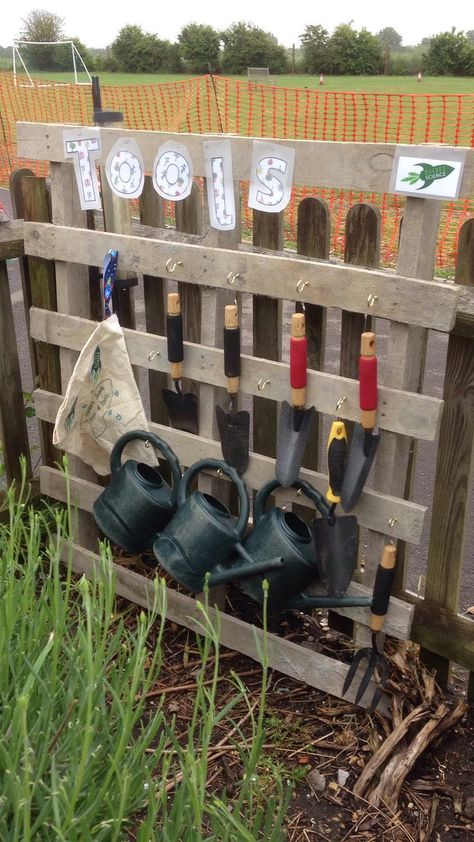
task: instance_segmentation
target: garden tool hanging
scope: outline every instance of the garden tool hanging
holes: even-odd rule
[[[346,464],[347,440],[344,422],[339,418],[332,423],[327,446],[328,476],[328,489],[325,497],[331,505],[327,516],[315,519],[313,526],[315,545],[320,577],[330,596],[337,597],[343,596],[352,578],[357,562],[358,552],[357,539],[358,535],[356,518],[352,516],[336,516],[335,511],[341,499],[340,494]],[[336,409],[339,410],[343,400],[338,402]]]
[[[345,512],[350,512],[356,506],[365,484],[375,457],[380,438],[380,433],[376,426],[377,404],[377,363],[375,334],[371,332],[364,332],[361,336],[361,353],[359,361],[360,424],[355,424],[341,491],[341,502]]]
[[[180,298],[178,293],[169,293],[167,300],[167,342],[168,360],[170,364],[170,375],[174,382],[176,390],[163,389],[162,394],[169,416],[171,426],[184,431],[195,434],[199,434],[197,398],[194,393],[183,394],[181,385],[184,354],[183,337],[183,330]]]
[[[303,461],[305,449],[309,438],[315,407],[305,408],[307,373],[306,369],[307,361],[307,341],[305,331],[305,313],[293,313],[291,323],[290,354],[290,382],[292,393],[292,404],[283,401],[279,422],[276,453],[276,465],[275,472],[280,485],[285,488],[291,486],[297,478]]]
[[[229,406],[227,410],[220,406],[216,405],[216,417],[221,443],[223,457],[227,463],[236,469],[240,476],[247,470],[249,455],[250,417],[247,411],[237,410],[237,400],[239,389],[239,380],[241,371],[240,350],[240,333],[238,308],[235,304],[225,306],[224,347],[224,367],[227,380],[227,390],[229,398]]]
[[[242,545],[242,539],[248,523],[250,505],[247,489],[234,468],[220,460],[204,459],[197,462],[185,472],[178,488],[178,509],[172,520],[154,542],[153,549],[159,564],[179,583],[195,594],[201,592],[210,573],[208,584],[212,586],[277,569],[282,566],[282,558],[274,558],[263,561],[254,561]],[[234,517],[222,503],[211,495],[197,491],[190,493],[191,483],[201,470],[218,470],[227,475],[236,485],[240,504],[239,517]],[[225,566],[232,556],[238,562],[229,566]]]
[[[371,713],[375,710],[379,702],[388,679],[389,665],[383,653],[378,649],[377,636],[382,630],[388,609],[395,570],[396,548],[392,545],[385,545],[376,575],[371,606],[371,617],[370,626],[372,633],[372,646],[361,649],[355,654],[348,671],[343,687],[343,696],[347,692],[363,659],[367,657],[368,663],[355,697],[355,703],[358,704],[363,697],[376,668],[379,673],[379,685],[373,696],[370,708]]]

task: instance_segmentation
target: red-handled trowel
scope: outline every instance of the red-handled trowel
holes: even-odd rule
[[[292,399],[292,406],[285,401],[282,405],[279,423],[276,453],[276,477],[283,488],[289,487],[296,481],[303,461],[305,449],[310,434],[312,421],[314,414],[314,407],[305,409],[306,383],[307,340],[305,333],[305,318],[304,313],[293,313],[291,324],[290,353],[290,380]]]
[[[350,512],[356,505],[361,494],[373,463],[380,438],[380,433],[376,426],[377,404],[377,364],[375,334],[371,332],[364,332],[361,336],[361,355],[359,359],[360,409],[360,424],[356,424],[354,429],[341,490],[341,500],[342,506],[346,512]]]

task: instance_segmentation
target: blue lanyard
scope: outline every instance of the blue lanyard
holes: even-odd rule
[[[105,319],[111,316],[113,312],[112,301],[112,295],[117,272],[118,252],[116,249],[109,250],[104,259],[103,270],[103,292],[104,314]]]

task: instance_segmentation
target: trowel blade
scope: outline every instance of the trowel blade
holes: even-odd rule
[[[236,412],[226,412],[221,406],[216,405],[216,417],[224,460],[237,471],[239,475],[244,474],[248,466],[249,456],[250,422],[249,412],[241,410]]]
[[[357,520],[355,516],[334,517],[334,523],[326,518],[316,518],[313,523],[313,531],[316,550],[316,557],[320,578],[326,589],[329,596],[342,597],[350,583],[357,564],[358,546]]]
[[[360,424],[355,424],[349,454],[347,459],[341,491],[341,503],[345,512],[350,512],[356,506],[365,484],[375,457],[380,438],[380,434],[378,430],[371,433],[366,431]]]
[[[197,396],[193,393],[182,394],[169,389],[162,389],[162,393],[172,427],[178,429],[198,435],[199,431],[198,417]]]
[[[276,449],[276,477],[280,484],[284,488],[290,487],[297,479],[303,461],[305,449],[308,441],[315,411],[314,407],[298,412],[298,418],[299,430],[294,430],[294,408],[284,400],[281,408]]]

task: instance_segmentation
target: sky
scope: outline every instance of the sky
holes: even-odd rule
[[[251,23],[275,35],[280,43],[288,47],[300,45],[299,37],[307,24],[320,24],[331,34],[339,24],[352,22],[353,27],[358,30],[364,27],[374,34],[386,27],[393,27],[402,37],[404,46],[417,44],[424,38],[454,28],[466,31],[474,28],[473,6],[471,0],[456,0],[427,4],[421,0],[399,0],[394,4],[371,0],[339,0],[335,2],[324,0],[320,7],[302,0],[292,0],[288,6],[280,0],[240,0],[236,3],[217,2],[213,0],[179,0],[170,6],[148,0],[101,2],[86,0],[73,4],[65,4],[63,0],[39,0],[38,4],[16,0],[2,3],[0,34],[0,46],[8,46],[20,34],[23,18],[34,9],[43,9],[58,14],[65,20],[65,35],[79,37],[87,47],[105,47],[113,41],[122,27],[128,24],[135,24],[163,39],[175,41],[183,26],[191,22],[209,24],[219,31],[240,20]]]

